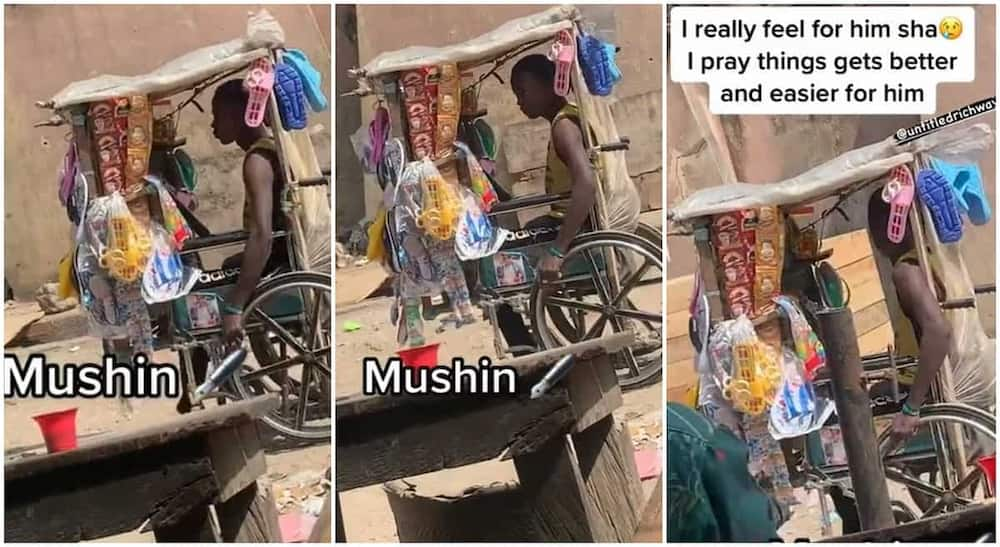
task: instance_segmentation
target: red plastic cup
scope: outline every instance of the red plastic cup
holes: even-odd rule
[[[76,418],[77,407],[65,410],[34,416],[33,418],[38,424],[42,432],[49,453],[55,453],[70,450],[77,448]]]
[[[439,343],[434,343],[421,346],[398,350],[398,354],[401,360],[404,365],[413,368],[432,368],[438,366],[438,355]]]
[[[995,494],[996,465],[995,454],[992,455],[980,457],[977,461],[978,466],[980,467],[987,478],[991,494]]]

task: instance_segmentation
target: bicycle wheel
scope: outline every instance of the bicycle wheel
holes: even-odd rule
[[[329,276],[312,272],[294,272],[269,279],[257,288],[244,312],[244,328],[249,339],[255,363],[249,362],[230,380],[236,392],[242,399],[269,393],[278,393],[280,400],[279,407],[261,418],[264,423],[280,433],[296,439],[311,440],[329,439],[331,435],[332,397],[331,366],[331,321],[332,281]]]

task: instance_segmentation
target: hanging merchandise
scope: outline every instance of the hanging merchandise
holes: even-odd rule
[[[754,291],[756,235],[754,230],[757,218],[755,209],[717,215],[713,217],[711,230],[717,261],[723,272],[722,285],[724,300],[734,318],[743,315],[753,316],[754,312],[753,301]]]
[[[391,121],[389,112],[385,107],[381,101],[375,106],[375,114],[368,127],[369,146],[366,152],[367,156],[367,165],[372,166],[377,173],[380,168],[385,156],[388,140],[391,136]]]
[[[623,78],[615,62],[615,58],[618,48],[611,44],[604,42],[590,34],[580,33],[577,39],[579,54],[579,61],[585,82],[591,94],[598,96],[609,96],[615,85]]]
[[[576,50],[572,35],[569,31],[564,30],[559,32],[550,50],[548,57],[555,65],[554,92],[557,96],[565,97],[569,96],[572,69],[576,56]]]
[[[377,170],[376,174],[380,185],[384,192],[384,204],[387,208],[392,206],[392,201],[391,197],[394,196],[396,184],[406,164],[406,159],[405,146],[401,140],[397,138],[393,138],[386,143],[381,163],[377,166]]]
[[[439,74],[437,67],[424,67],[402,73],[400,81],[403,90],[405,110],[410,148],[413,159],[419,160],[434,155],[435,134],[437,121],[437,83]]]
[[[322,75],[310,62],[308,58],[304,52],[298,49],[290,49],[285,51],[283,56],[283,60],[296,70],[302,82],[306,98],[312,110],[317,113],[326,110],[328,103],[321,86],[322,80]]]
[[[99,254],[99,262],[102,268],[106,269],[113,278],[121,281],[134,282],[138,280],[145,269],[151,249],[151,244],[148,236],[142,226],[138,224],[126,204],[120,193],[114,193],[109,198],[108,206],[106,247]]]
[[[288,131],[305,129],[307,125],[307,111],[302,82],[294,68],[283,62],[279,62],[275,67],[274,91],[283,128]]]
[[[825,349],[805,317],[794,300],[787,296],[778,296],[775,301],[779,309],[788,320],[795,352],[803,365],[803,373],[806,380],[812,382],[818,370],[825,366],[826,362]]]
[[[385,247],[386,209],[383,207],[379,207],[374,219],[368,228],[368,243],[366,251],[366,257],[369,261],[376,262],[380,262],[385,256],[386,251]]]
[[[108,195],[123,190],[125,183],[125,165],[127,150],[128,116],[128,100],[124,98],[115,98],[90,104],[89,113],[93,139],[97,149],[97,166],[104,195]]]
[[[457,197],[457,189],[444,178],[435,166],[433,162],[425,157],[420,168],[421,172],[420,177],[422,188],[422,199],[420,215],[416,219],[418,227],[422,229],[425,233],[439,240],[448,240],[454,237],[462,206]]]
[[[921,200],[925,205],[932,218],[936,233],[941,243],[954,243],[961,239],[963,230],[961,218],[955,196],[950,184],[941,173],[931,169],[921,169],[917,177],[917,188]]]
[[[835,406],[828,399],[817,397],[812,384],[802,376],[802,363],[795,351],[785,348],[782,352],[782,381],[770,410],[769,432],[774,439],[792,438],[806,435],[821,428],[834,412]]]
[[[439,67],[439,79],[437,88],[435,141],[434,150],[434,158],[439,159],[449,156],[453,151],[453,145],[456,139],[461,107],[461,83],[460,76],[456,63],[446,63]]]
[[[142,279],[142,290],[145,303],[151,304],[171,301],[186,296],[198,280],[201,273],[198,269],[185,266],[182,262],[173,242],[173,237],[162,227],[154,223],[152,227],[152,251],[150,259]]]
[[[152,110],[145,95],[135,95],[130,98],[128,114],[127,158],[127,166],[125,178],[125,187],[126,195],[141,191],[144,186],[143,178],[148,171],[152,140]],[[147,200],[141,200],[143,204]]]
[[[193,233],[186,220],[181,213],[169,191],[168,191],[160,178],[154,175],[149,175],[145,179],[157,189],[162,214],[163,226],[171,237],[175,249],[182,250],[187,239],[193,237]]]
[[[76,140],[70,142],[65,155],[58,177],[59,184],[58,195],[61,204],[69,210],[71,208],[73,191],[79,167]],[[78,224],[78,221],[73,220],[74,224]]]
[[[471,190],[464,188],[458,188],[462,198],[462,212],[455,237],[455,249],[459,258],[464,261],[478,260],[495,254],[501,248],[510,233],[504,228],[493,225],[489,218],[481,209],[478,197]]]
[[[887,182],[883,189],[882,196],[883,201],[890,205],[890,214],[887,224],[887,238],[892,242],[898,244],[902,242],[905,236],[907,221],[915,190],[912,175],[908,167],[902,165],[896,167],[891,171]]]
[[[246,125],[253,128],[258,127],[263,123],[268,102],[274,86],[275,78],[273,65],[269,58],[263,57],[254,61],[250,66],[244,81],[244,85],[250,93],[244,113],[244,120]]]
[[[755,240],[754,307],[754,316],[761,316],[774,310],[773,298],[780,294],[781,286],[781,275],[783,266],[785,229],[781,212],[777,207],[765,206],[756,211],[757,220]]]
[[[735,320],[733,329],[732,360],[733,374],[723,382],[723,396],[732,402],[735,410],[754,416],[762,414],[773,403],[774,397],[781,379],[781,372],[777,362],[774,350],[759,339],[750,320],[743,315]]]
[[[458,156],[460,161],[464,161],[467,169],[469,186],[476,196],[480,208],[485,212],[489,212],[499,199],[494,190],[491,182],[472,152],[463,142],[456,142],[455,145],[459,152]]]
[[[982,174],[977,163],[958,164],[931,157],[931,164],[934,169],[943,175],[954,191],[955,198],[960,208],[974,225],[983,225],[988,223],[991,217],[990,200],[984,189]]]

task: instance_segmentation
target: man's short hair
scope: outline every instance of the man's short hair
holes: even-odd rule
[[[227,104],[231,104],[245,109],[246,105],[249,100],[249,92],[245,89],[243,79],[239,78],[234,78],[224,82],[218,86],[213,97],[213,101],[221,101]]]
[[[543,54],[533,54],[521,58],[513,67],[511,73],[512,79],[521,75],[530,75],[544,84],[551,84],[555,81],[556,65]]]

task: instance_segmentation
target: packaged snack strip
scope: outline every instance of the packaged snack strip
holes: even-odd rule
[[[753,285],[748,283],[743,285],[735,285],[725,289],[726,302],[733,317],[738,317],[741,315],[751,315],[753,312]]]
[[[780,295],[780,270],[774,268],[758,266],[755,273],[754,280],[754,305],[755,315],[763,315],[775,309],[773,299]]]
[[[422,132],[424,133],[411,134],[410,142],[413,152],[414,158],[419,160],[424,158],[433,156],[434,146],[434,134],[431,132]]]

